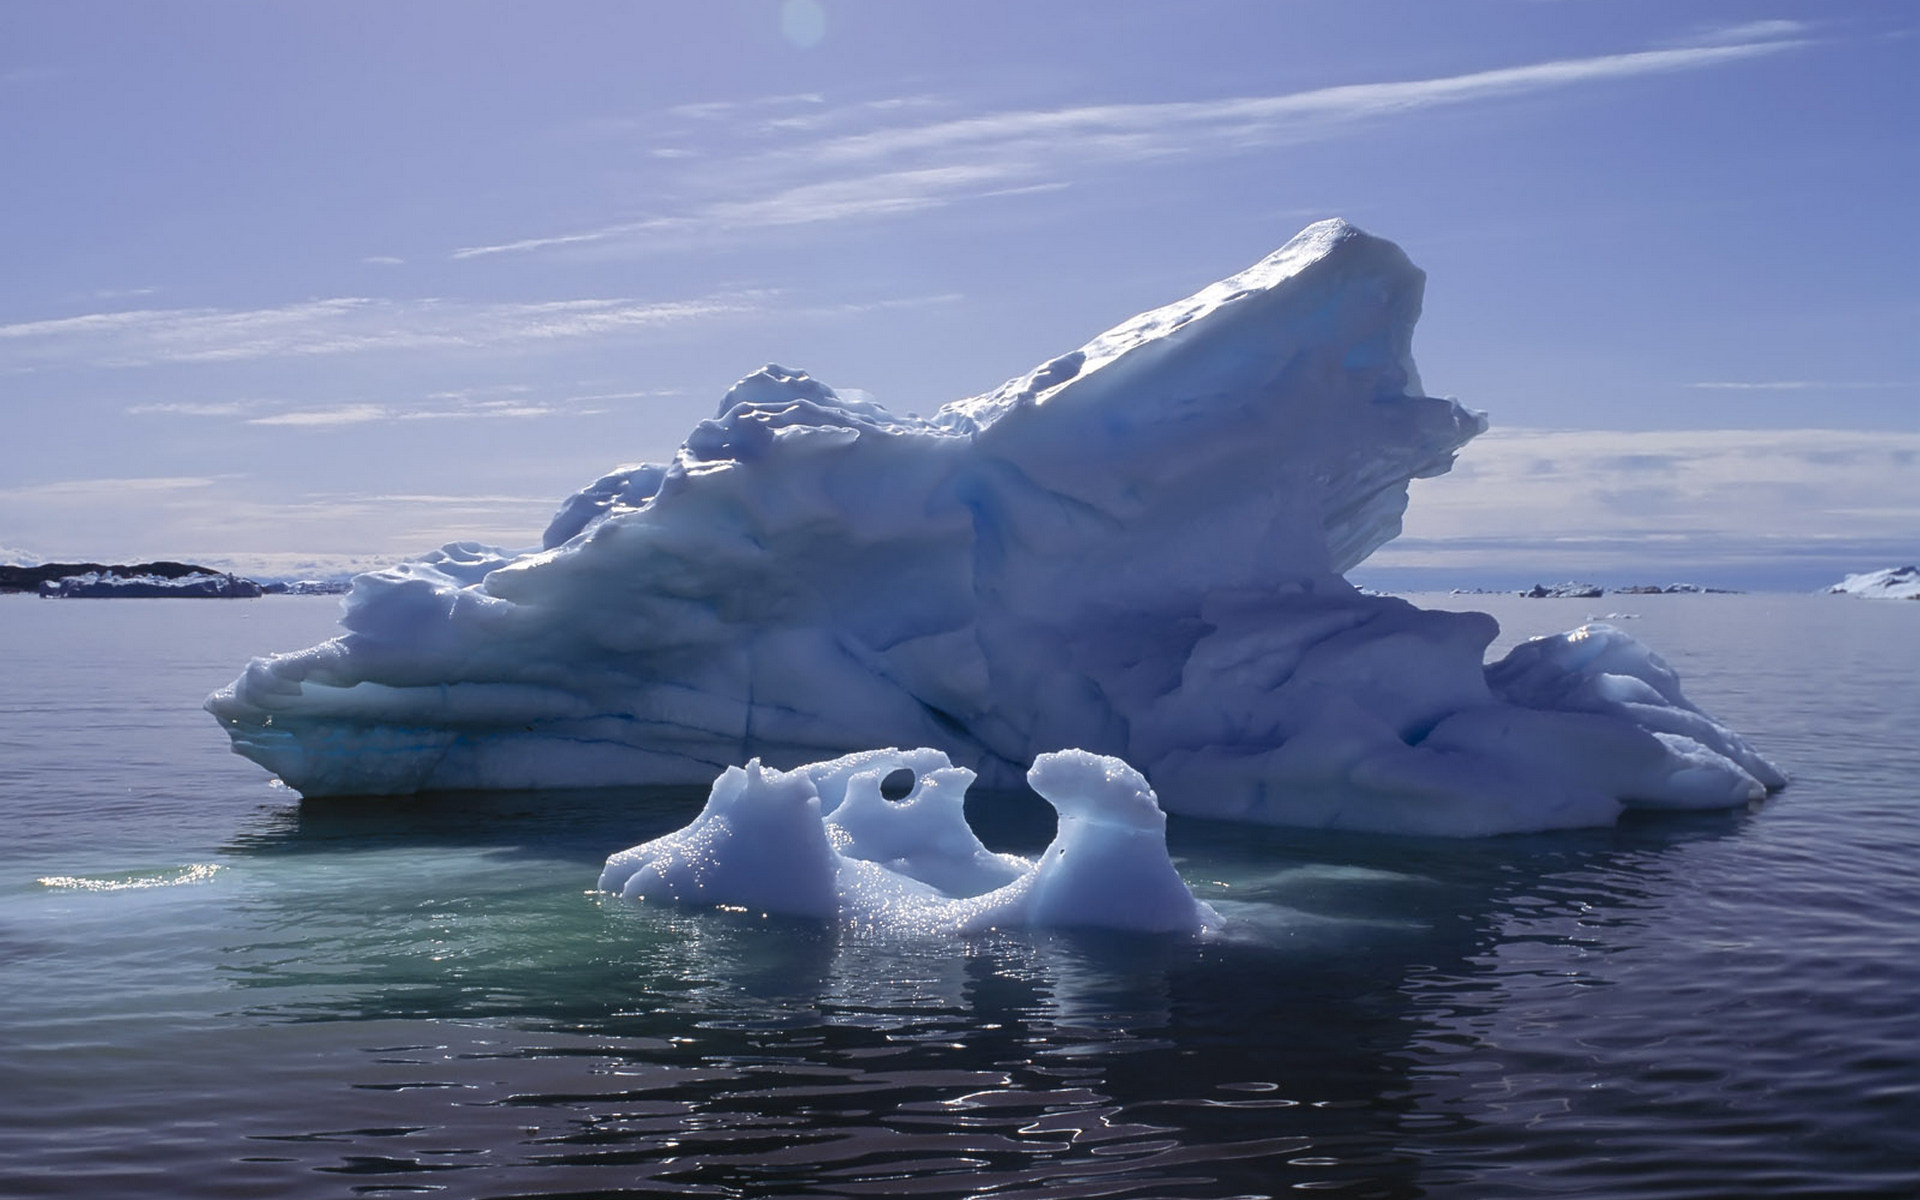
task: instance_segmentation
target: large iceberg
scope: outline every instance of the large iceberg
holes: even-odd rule
[[[991,787],[1019,786],[1027,762],[1064,747],[1121,757],[1142,770],[1169,811],[1278,823],[1463,835],[1610,823],[1625,806],[1742,806],[1785,780],[1736,736],[1687,703],[1666,665],[1621,632],[1599,626],[1524,646],[1489,668],[1483,657],[1498,628],[1489,615],[1432,611],[1355,590],[1342,574],[1398,533],[1410,479],[1443,474],[1485,417],[1423,393],[1410,350],[1425,278],[1396,245],[1328,220],[1241,273],[1125,323],[987,394],[951,403],[928,419],[900,415],[777,365],[750,374],[692,431],[671,464],[624,467],[564,502],[536,550],[511,554],[467,544],[355,580],[339,639],[293,654],[257,660],[208,703],[236,748],[306,795],[708,781],[751,759],[786,768],[876,746],[936,746]]]

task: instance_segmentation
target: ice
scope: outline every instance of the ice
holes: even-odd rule
[[[728,769],[715,781],[703,811],[685,828],[611,856],[597,886],[631,900],[656,900],[836,920],[895,933],[946,934],[1029,926],[1095,927],[1157,933],[1194,933],[1221,925],[1217,912],[1193,897],[1167,855],[1164,815],[1144,777],[1123,762],[1073,749],[1040,756],[1027,778],[1060,815],[1055,839],[1037,861],[989,851],[967,825],[962,804],[974,774],[935,749],[868,751],[783,772],[754,761]],[[901,769],[914,775],[913,790],[897,802],[883,796],[882,780]]]
[[[1905,566],[1849,575],[1826,590],[1831,593],[1843,593],[1872,598],[1903,599],[1920,599],[1920,567]]]
[[[1570,581],[1552,585],[1538,584],[1519,594],[1531,598],[1599,598],[1605,594],[1605,590],[1598,585],[1582,582]]]
[[[1352,588],[1341,574],[1398,533],[1411,479],[1443,474],[1485,417],[1424,393],[1409,350],[1425,278],[1393,244],[1328,220],[1242,273],[1126,323],[998,388],[920,420],[771,364],[738,383],[667,465],[621,466],[564,502],[535,551],[457,544],[427,559],[356,578],[337,640],[294,654],[258,660],[208,703],[242,752],[306,795],[708,781],[752,759],[784,769],[878,746],[934,746],[993,788],[1019,786],[1029,762],[1074,747],[1137,765],[1168,811],[1277,823],[1458,835],[1606,824],[1628,805],[1746,804],[1782,777],[1663,683],[1644,649],[1611,631],[1485,667],[1497,624],[1487,615],[1429,611]]]

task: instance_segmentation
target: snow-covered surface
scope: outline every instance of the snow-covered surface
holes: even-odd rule
[[[1843,593],[1873,598],[1920,599],[1920,568],[1911,565],[1863,573],[1852,574],[1827,589],[1831,593]]]
[[[1144,778],[1122,761],[1073,749],[1040,756],[1027,776],[1031,786],[1058,810],[1057,836],[1037,861],[988,851],[964,819],[964,796],[975,775],[934,749],[868,751],[783,772],[753,762],[728,769],[715,781],[703,811],[685,828],[611,856],[597,886],[630,899],[714,905],[756,912],[836,919],[898,933],[955,933],[1024,926],[1077,926],[1191,934],[1221,924],[1216,912],[1191,894],[1167,855],[1164,815]],[[901,769],[913,776],[912,790],[898,801],[885,798],[882,781]]]
[[[1742,804],[1784,780],[1686,702],[1651,656],[1618,633],[1569,635],[1569,648],[1483,669],[1495,622],[1358,592],[1341,575],[1398,532],[1410,479],[1441,474],[1486,421],[1451,400],[1423,396],[1409,347],[1425,278],[1394,245],[1335,220],[1314,225],[1250,270],[1126,323],[986,395],[952,403],[925,421],[839,394],[803,373],[772,365],[745,378],[689,436],[672,464],[621,467],[562,504],[536,552],[463,545],[355,580],[339,639],[299,653],[260,660],[209,702],[236,747],[307,795],[636,783],[700,783],[753,758],[788,767],[879,745],[937,746],[992,787],[1015,786],[1038,755],[1072,746],[1120,757],[1142,769],[1168,810],[1269,822],[1460,835],[1607,823],[1626,805]]]

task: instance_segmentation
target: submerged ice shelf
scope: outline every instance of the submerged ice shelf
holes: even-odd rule
[[[742,379],[668,463],[622,467],[563,503],[535,552],[511,554],[465,543],[354,581],[339,639],[293,654],[258,660],[207,704],[244,753],[306,795],[699,782],[754,758],[784,768],[878,746],[935,746],[991,787],[1016,786],[1037,756],[1070,747],[1122,758],[1141,770],[1169,811],[1288,824],[1463,835],[1610,823],[1625,806],[1740,806],[1785,780],[1736,736],[1688,704],[1666,664],[1624,634],[1601,625],[1529,644],[1487,667],[1495,621],[1358,593],[1341,575],[1399,532],[1409,479],[1443,474],[1485,418],[1423,391],[1410,351],[1425,278],[1393,244],[1327,220],[1244,272],[1123,324],[987,394],[951,403],[929,419],[898,415],[776,365]]]

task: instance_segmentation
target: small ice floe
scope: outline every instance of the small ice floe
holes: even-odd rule
[[[597,886],[632,900],[659,900],[844,921],[906,933],[947,934],[1026,926],[1078,926],[1160,933],[1196,933],[1222,924],[1217,912],[1192,894],[1167,855],[1164,813],[1143,776],[1119,759],[1073,749],[1040,755],[1027,775],[1030,784],[1059,813],[1056,837],[1037,861],[988,850],[964,819],[964,796],[976,773],[953,765],[940,750],[874,750],[781,772],[757,761],[728,769],[715,781],[704,809],[688,826],[610,857]],[[901,770],[912,774],[912,788],[899,800],[887,799],[882,784]]]

